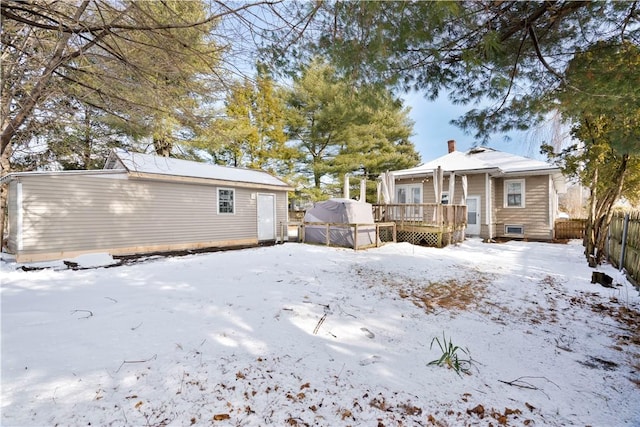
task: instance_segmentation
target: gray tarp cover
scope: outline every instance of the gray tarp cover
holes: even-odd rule
[[[346,224],[371,224],[371,227],[359,226],[357,242],[358,247],[376,244],[376,235],[371,204],[348,199],[336,198],[317,203],[305,213],[304,223],[317,222],[336,224],[345,224],[345,226],[331,225],[329,235],[331,245],[346,247],[354,247],[354,241],[355,227],[350,227]],[[305,225],[305,242],[326,244],[327,239],[326,232],[326,226]]]

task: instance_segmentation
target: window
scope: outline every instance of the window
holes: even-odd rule
[[[396,186],[396,203],[401,204],[411,204],[418,205],[422,203],[422,184],[404,184]],[[406,209],[401,208],[398,212],[403,212],[402,217],[409,216],[407,217],[421,216],[421,208],[418,206],[411,206]]]
[[[449,204],[449,192],[445,192],[447,191],[443,192],[442,193],[441,200],[441,204],[445,205],[448,204]]]
[[[504,207],[525,207],[525,182],[523,178],[518,180],[505,180],[504,185]]]
[[[234,190],[232,189],[218,188],[218,214],[232,214],[235,212],[234,205]]]
[[[524,235],[524,227],[521,225],[505,225],[505,234],[512,235]]]

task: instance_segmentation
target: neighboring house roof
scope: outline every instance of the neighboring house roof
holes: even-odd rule
[[[561,169],[548,163],[516,155],[503,152],[486,147],[481,147],[470,150],[466,153],[455,151],[419,166],[405,170],[393,171],[393,175],[397,177],[412,176],[431,173],[440,166],[444,172],[467,173],[491,173],[497,175],[521,173],[534,173],[559,174]]]
[[[264,171],[223,166],[139,153],[129,152],[122,149],[114,149],[105,164],[105,169],[113,169],[124,168],[130,173],[160,175],[168,177],[181,177],[245,183],[279,187],[287,190],[291,189],[288,184]]]

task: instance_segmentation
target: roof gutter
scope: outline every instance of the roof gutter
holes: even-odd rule
[[[23,177],[38,176],[61,176],[84,175],[102,175],[123,174],[127,172],[121,169],[105,170],[99,169],[101,170],[76,170],[54,171],[36,171],[14,172],[8,174],[0,177],[0,184],[4,184],[16,180]]]
[[[552,175],[557,174],[561,174],[560,169],[556,168],[545,168],[543,169],[537,169],[517,170],[501,171],[501,176],[507,176],[511,175],[524,176],[540,175],[547,174]]]
[[[467,169],[445,170],[442,173],[447,174],[455,173],[456,175],[463,174],[480,174],[497,172],[501,171],[497,168],[484,168],[480,169]],[[395,178],[401,179],[404,178],[411,178],[427,176],[431,176],[435,169],[427,169],[420,171],[416,171],[408,173],[401,173],[391,172]]]

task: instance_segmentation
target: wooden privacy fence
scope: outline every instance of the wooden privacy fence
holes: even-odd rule
[[[628,213],[620,212],[615,212],[609,230],[609,237],[607,247],[607,254],[610,262],[620,269],[624,268],[627,272],[628,276],[637,283],[640,282],[640,210]]]
[[[554,239],[583,239],[585,234],[587,219],[560,219],[556,220],[554,230]]]

